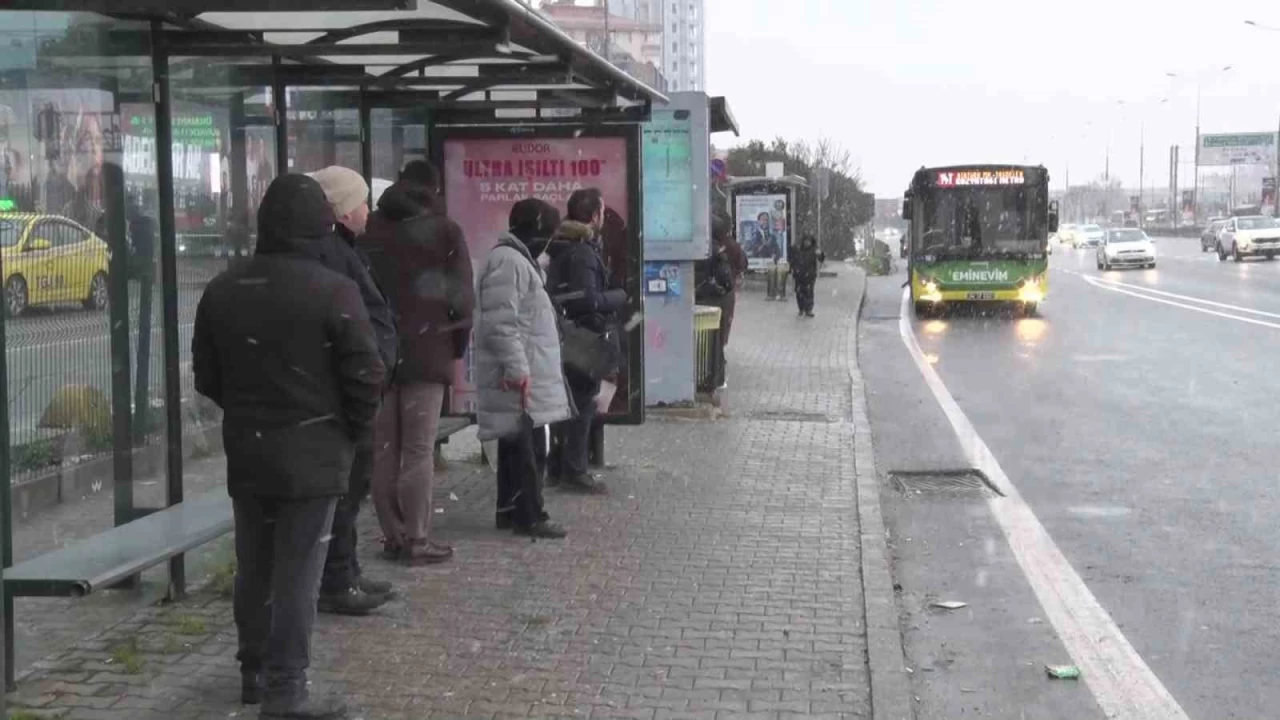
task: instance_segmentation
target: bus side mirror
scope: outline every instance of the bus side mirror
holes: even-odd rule
[[[1048,229],[1050,233],[1057,233],[1059,226],[1059,206],[1057,201],[1050,201],[1048,217]]]

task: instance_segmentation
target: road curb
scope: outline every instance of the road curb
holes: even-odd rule
[[[862,273],[862,292],[855,306],[855,327],[848,340],[850,347],[851,408],[854,437],[856,491],[860,535],[861,572],[871,691],[872,720],[913,720],[914,713],[890,565],[885,529],[881,512],[879,483],[866,403],[865,387],[857,360],[857,333],[867,292],[867,273]]]

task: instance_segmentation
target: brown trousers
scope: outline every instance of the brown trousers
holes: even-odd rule
[[[393,386],[384,398],[375,423],[372,489],[372,496],[377,516],[385,538],[389,543],[403,547],[428,539],[433,513],[434,453],[446,385],[434,383],[415,383]]]

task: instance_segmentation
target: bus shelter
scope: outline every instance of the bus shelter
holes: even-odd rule
[[[664,97],[574,41],[523,3],[503,0],[61,0],[53,12],[42,0],[13,0],[0,11],[0,238],[6,313],[0,341],[5,443],[0,458],[6,681],[14,684],[15,597],[80,595],[136,583],[147,568],[162,567],[167,594],[180,597],[186,588],[185,552],[230,531],[230,508],[222,485],[218,410],[194,392],[189,345],[196,304],[208,279],[253,251],[258,204],[273,177],[340,164],[362,171],[377,195],[410,159],[429,158],[442,169],[447,210],[463,227],[476,266],[506,228],[506,215],[514,201],[533,194],[561,207],[577,187],[600,187],[610,209],[603,242],[632,300],[628,365],[610,415],[615,422],[641,422],[643,414],[640,124]],[[46,512],[69,503],[102,503],[102,511],[53,541],[22,530]],[[471,403],[469,364],[460,362],[451,411],[465,416]]]

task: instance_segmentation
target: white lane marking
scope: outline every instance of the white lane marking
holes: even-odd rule
[[[994,483],[1005,496],[989,499],[988,505],[1045,612],[1107,718],[1122,720],[1188,720],[1188,716],[1139,655],[1081,579],[1031,510],[925,357],[917,341],[909,317],[909,292],[904,291],[899,326],[901,338],[952,426],[970,461]]]
[[[1155,289],[1147,286],[1121,282],[1107,278],[1094,277],[1091,279],[1103,283],[1132,289],[1142,292],[1210,306],[1272,318],[1280,319],[1280,313],[1274,313],[1210,300],[1193,296],[1183,295]],[[1087,281],[1091,276],[1084,276]]]
[[[1280,324],[1219,311],[1153,296],[1142,292],[1136,292],[1116,286],[1086,275],[1082,275],[1082,279],[1094,286],[1113,292],[1124,294],[1150,301],[1250,324],[1276,329],[1280,329]],[[1263,313],[1267,315],[1273,314]]]

